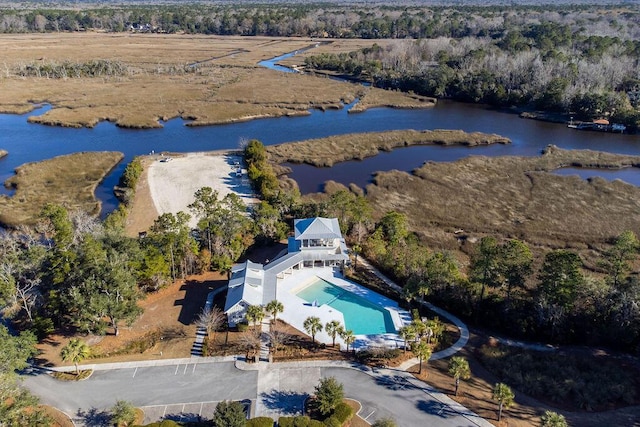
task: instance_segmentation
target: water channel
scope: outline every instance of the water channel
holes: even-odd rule
[[[0,114],[0,148],[10,153],[0,161],[0,180],[4,181],[12,176],[16,167],[28,162],[38,161],[60,155],[83,151],[121,151],[126,157],[99,186],[95,194],[103,203],[103,216],[118,205],[112,191],[126,165],[134,156],[163,151],[186,152],[235,149],[243,139],[258,139],[267,145],[340,134],[405,129],[458,129],[500,134],[511,139],[513,144],[476,147],[454,147],[426,146],[402,148],[367,159],[342,163],[330,168],[317,168],[306,165],[289,165],[294,170],[290,176],[298,182],[303,193],[318,191],[324,182],[329,179],[346,184],[353,183],[363,186],[370,182],[374,172],[396,169],[410,171],[428,161],[452,161],[472,155],[496,156],[507,155],[534,156],[550,143],[566,149],[588,149],[640,156],[640,136],[570,130],[565,125],[522,119],[516,115],[487,109],[479,106],[442,101],[433,108],[421,110],[378,108],[355,114],[348,113],[349,105],[340,110],[312,111],[309,116],[262,119],[239,123],[201,127],[185,126],[185,120],[177,119],[162,123],[163,128],[140,130],[123,129],[104,121],[92,129],[63,128],[27,123],[27,117],[45,113],[50,107],[46,105],[26,115]],[[584,178],[596,175],[604,175],[606,179],[620,179],[640,186],[640,170],[634,168],[616,171],[563,170],[563,174],[580,174]],[[10,190],[0,187],[0,194],[12,195]]]

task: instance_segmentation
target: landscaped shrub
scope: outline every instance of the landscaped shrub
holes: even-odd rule
[[[336,407],[332,415],[334,417],[343,424],[352,418],[353,414],[353,409],[349,405],[344,402],[340,402]]]
[[[326,427],[324,423],[320,421],[312,419],[309,422],[308,427]]]
[[[240,332],[246,332],[248,328],[248,323],[241,322],[243,323],[237,323],[236,327],[239,333]]]
[[[278,427],[309,427],[312,420],[307,416],[297,416],[293,417],[280,417],[278,420]]]
[[[374,363],[379,363],[391,360],[400,356],[402,350],[398,349],[376,348],[359,351],[356,355],[357,360],[361,363],[367,364]]]
[[[246,427],[273,427],[274,423],[274,421],[271,417],[259,417],[253,418],[247,421],[246,423]]]
[[[323,425],[326,427],[342,427],[343,423],[338,420],[338,418],[332,415],[328,418],[324,420]]]
[[[290,417],[281,416],[278,420],[278,426],[281,427],[294,427],[294,417]]]
[[[307,427],[310,425],[311,421],[310,417],[300,415],[302,416],[298,416],[294,417],[293,424],[294,422],[293,427]]]

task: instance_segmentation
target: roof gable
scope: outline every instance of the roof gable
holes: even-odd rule
[[[296,240],[311,239],[327,239],[342,238],[342,237],[337,218],[327,218],[315,217],[317,218],[298,219],[294,221],[295,237]]]

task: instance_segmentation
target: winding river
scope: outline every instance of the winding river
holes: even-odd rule
[[[355,114],[348,114],[349,104],[340,110],[312,111],[309,116],[262,119],[239,123],[201,127],[185,126],[185,120],[175,119],[164,123],[161,129],[132,130],[120,128],[108,122],[102,122],[92,129],[54,127],[27,123],[28,116],[42,114],[51,107],[44,106],[26,115],[0,114],[0,148],[8,151],[9,155],[0,160],[0,180],[4,181],[13,175],[15,168],[22,164],[80,151],[122,151],[126,158],[98,187],[95,194],[103,203],[103,216],[113,210],[118,204],[112,190],[127,163],[135,156],[161,151],[182,152],[205,151],[237,148],[242,139],[259,139],[266,145],[349,133],[403,129],[458,129],[500,134],[511,139],[513,144],[475,147],[453,147],[427,146],[403,148],[360,161],[345,162],[330,168],[317,168],[306,165],[289,165],[293,171],[290,176],[298,182],[303,193],[318,191],[326,180],[331,179],[346,184],[353,183],[363,186],[370,182],[374,172],[395,169],[409,171],[428,161],[452,161],[471,155],[499,156],[504,155],[534,156],[549,143],[567,149],[588,149],[635,155],[640,155],[640,136],[577,131],[563,125],[523,119],[513,114],[489,110],[480,106],[441,101],[432,109],[414,110],[378,108]],[[635,169],[612,171],[565,170],[558,173],[579,174],[585,178],[595,175],[603,175],[608,179],[620,179],[640,186],[640,171]],[[260,65],[269,66],[278,62],[279,57]],[[0,188],[0,194],[12,194],[10,189]]]

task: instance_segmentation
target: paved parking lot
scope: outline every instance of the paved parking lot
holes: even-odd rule
[[[489,423],[402,371],[384,369],[373,371],[365,367],[353,369],[350,365],[324,361],[283,364],[239,364],[245,369],[238,369],[233,362],[221,362],[198,358],[177,361],[174,365],[134,367],[129,364],[120,369],[96,370],[88,380],[77,382],[60,382],[40,371],[24,376],[24,384],[46,404],[57,407],[72,417],[77,426],[109,425],[109,409],[118,400],[126,400],[145,410],[145,422],[169,419],[186,421],[212,417],[217,403],[223,400],[250,401],[250,416],[268,415],[275,419],[282,415],[296,415],[301,413],[304,401],[312,394],[321,377],[334,376],[344,387],[346,396],[362,403],[361,416],[371,422],[383,417],[392,417],[401,426],[427,425],[435,427],[461,427],[490,426]]]

